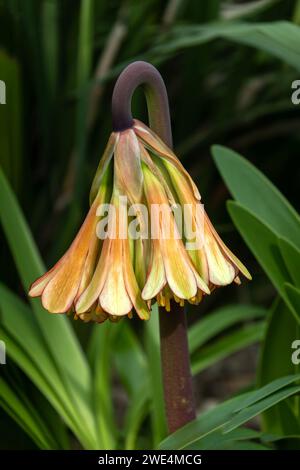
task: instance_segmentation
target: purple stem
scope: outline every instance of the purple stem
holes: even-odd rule
[[[183,308],[176,303],[172,301],[171,312],[167,313],[164,309],[160,307],[160,338],[161,358],[165,405],[169,433],[172,433],[196,417],[191,370],[190,365],[187,335],[186,316]],[[172,148],[172,135],[168,99],[166,88],[163,80],[157,69],[150,64],[142,61],[138,61],[131,64],[121,73],[114,88],[112,100],[112,115],[114,131],[121,131],[132,127],[133,121],[131,110],[131,100],[134,92],[138,86],[142,85],[146,96],[149,120],[149,125],[170,148]]]

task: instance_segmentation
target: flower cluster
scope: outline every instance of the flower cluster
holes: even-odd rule
[[[114,321],[135,311],[141,319],[148,319],[152,301],[156,301],[169,312],[171,299],[183,305],[185,300],[196,305],[216,287],[228,285],[233,282],[240,283],[239,272],[251,280],[249,272],[221,240],[204,211],[201,225],[195,214],[201,198],[195,183],[175,155],[154,132],[138,120],[134,120],[133,126],[123,131],[112,133],[99,165],[91,190],[91,207],[85,220],[69,249],[53,268],[33,283],[28,294],[33,297],[41,296],[43,306],[51,313],[73,312],[76,318],[86,321],[102,322],[108,318]],[[129,230],[126,237],[118,235],[119,220],[124,216],[120,206],[120,196],[126,196],[131,205],[145,204],[149,208],[156,204],[168,209],[161,212],[156,220],[159,236],[153,238],[131,237]],[[173,204],[188,207],[190,211],[189,217],[195,234],[200,233],[202,242],[199,246],[188,243],[180,236],[178,224],[171,208]],[[99,214],[98,207],[109,202],[113,208],[115,215],[114,222],[116,235],[102,239],[97,236],[97,225],[103,216]],[[141,213],[135,213],[135,219],[142,226],[146,221]]]

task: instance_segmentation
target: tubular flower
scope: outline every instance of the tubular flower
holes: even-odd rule
[[[195,183],[175,155],[151,129],[135,119],[131,128],[111,134],[92,185],[90,196],[90,209],[83,224],[70,247],[54,267],[32,284],[28,295],[34,297],[41,296],[43,306],[51,313],[74,313],[75,318],[100,323],[108,319],[115,321],[126,315],[131,318],[134,310],[141,319],[148,319],[152,300],[169,311],[171,298],[183,305],[185,300],[198,304],[204,295],[209,294],[214,288],[235,282],[240,283],[239,272],[251,280],[249,272],[224,244],[213,227],[204,209],[201,217],[196,217],[201,198]],[[174,212],[174,206],[181,208],[185,215],[181,226]],[[139,228],[140,237],[132,232],[132,227]],[[185,235],[189,224],[192,232],[190,236]]]

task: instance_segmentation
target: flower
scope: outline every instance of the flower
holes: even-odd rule
[[[153,131],[136,119],[131,128],[111,134],[92,185],[90,196],[91,207],[83,224],[69,249],[55,266],[32,284],[28,295],[34,297],[41,296],[42,304],[49,312],[58,313],[73,312],[76,318],[86,321],[104,322],[107,318],[114,322],[124,316],[131,317],[134,310],[141,319],[148,319],[151,303],[155,301],[169,311],[171,298],[183,305],[185,300],[197,304],[215,288],[235,282],[240,283],[239,272],[251,280],[249,272],[220,239],[204,210],[197,215],[201,197],[195,184],[176,156]],[[174,212],[175,207],[184,209],[183,228],[179,223]],[[132,227],[139,228],[144,237],[132,232]],[[110,203],[106,216],[99,210]],[[98,228],[110,227],[99,237]],[[191,235],[187,237],[188,221],[191,226]],[[145,231],[150,224],[151,238],[149,231]],[[121,204],[122,198],[126,200],[125,204]]]

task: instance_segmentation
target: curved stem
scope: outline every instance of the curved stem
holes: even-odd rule
[[[112,109],[113,131],[121,131],[133,126],[133,120],[131,112],[131,102],[133,94],[137,87],[142,85],[146,96],[149,120],[149,125],[162,139],[169,147],[172,147],[172,137],[169,108],[168,99],[166,88],[163,80],[157,69],[149,63],[142,61],[136,61],[127,66],[120,75],[115,85],[112,98]]]
[[[169,432],[175,431],[196,417],[188,347],[186,319],[184,309],[176,303],[172,302],[171,314],[160,308],[160,336],[161,358],[165,405]],[[131,100],[134,92],[138,86],[142,85],[146,96],[149,119],[149,125],[170,148],[172,148],[172,135],[168,99],[166,88],[161,76],[155,67],[148,63],[140,61],[131,64],[122,72],[117,81],[113,92],[112,107],[113,127],[115,131],[121,131],[131,127],[133,123],[131,111]]]

